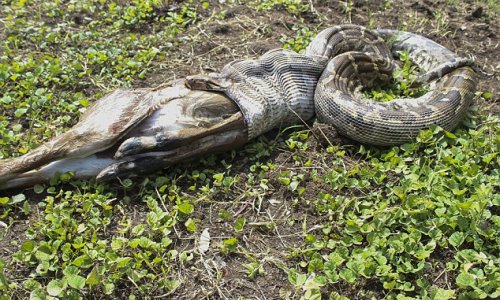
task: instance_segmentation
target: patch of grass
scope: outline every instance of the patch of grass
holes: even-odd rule
[[[347,23],[351,23],[352,21],[352,12],[354,8],[354,1],[352,0],[347,0],[343,1],[339,1],[342,5],[342,10],[347,16]]]
[[[408,31],[418,33],[423,33],[426,27],[426,26],[429,22],[429,18],[420,15],[417,11],[411,10],[410,11],[406,13],[405,21],[402,22],[402,25],[400,30],[404,31]]]
[[[74,298],[92,291],[100,290],[105,294],[113,294],[118,286],[127,282],[137,287],[138,294],[147,294],[156,290],[169,293],[180,284],[170,271],[170,264],[177,259],[186,260],[190,253],[181,253],[168,247],[172,244],[173,231],[178,221],[185,221],[193,212],[190,200],[174,197],[168,210],[155,199],[149,196],[143,198],[149,210],[134,219],[124,214],[124,207],[117,201],[113,194],[104,191],[102,186],[87,189],[84,193],[64,191],[46,197],[37,206],[40,213],[40,220],[31,227],[27,233],[29,239],[21,244],[18,251],[13,254],[14,261],[29,270],[29,276],[21,285],[11,284],[10,289],[22,290],[26,293],[42,299],[46,297]],[[171,195],[169,189],[159,194],[164,198]]]
[[[434,18],[435,22],[434,29],[435,27],[434,32],[439,35],[443,37],[447,36],[450,33],[449,28],[449,21],[446,14],[443,10],[436,10],[434,13]]]
[[[4,6],[2,14],[5,27],[5,36],[0,43],[2,54],[0,58],[0,103],[4,113],[0,118],[0,158],[23,154],[68,126],[74,124],[75,117],[95,99],[101,97],[103,92],[91,93],[97,89],[106,91],[118,87],[129,86],[133,80],[144,79],[153,66],[153,59],[165,59],[165,53],[174,46],[174,38],[180,30],[197,19],[196,9],[188,1],[177,11],[173,11],[162,14],[163,1],[132,1],[131,5],[122,6],[114,2],[108,4],[101,1],[70,1],[65,3],[34,1],[28,2],[20,1]],[[36,17],[28,12],[38,10]],[[155,25],[149,25],[153,19]]]

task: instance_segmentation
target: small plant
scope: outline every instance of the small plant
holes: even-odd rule
[[[352,0],[343,0],[345,1],[340,1],[342,5],[342,9],[343,13],[347,14],[347,23],[352,23],[352,12],[354,8],[354,1]]]
[[[294,51],[299,53],[303,53],[306,48],[313,39],[315,35],[308,27],[300,27],[295,25],[291,28],[295,32],[295,36],[289,37],[283,35],[280,40],[281,43],[285,49],[290,49]]]
[[[365,96],[366,96],[376,101],[385,102],[393,100],[397,98],[413,98],[420,97],[428,91],[425,86],[412,87],[419,71],[418,67],[413,65],[408,52],[401,52],[399,58],[403,64],[403,67],[397,69],[393,74],[393,78],[392,83],[385,87],[377,87],[365,90]]]
[[[313,273],[309,274],[309,277],[307,274],[299,273],[297,270],[291,269],[288,272],[288,280],[296,289],[300,296],[301,295],[300,299],[305,299],[310,300],[317,299],[321,299],[321,288],[326,284],[326,278],[322,276],[317,276]]]
[[[435,27],[434,32],[439,35],[443,37],[447,36],[450,32],[449,27],[449,21],[445,12],[441,9],[434,11]]]
[[[222,244],[220,249],[221,253],[226,254],[228,254],[232,252],[235,252],[238,246],[238,239],[234,238],[228,238],[230,239],[225,239]]]
[[[383,2],[381,4],[382,9],[385,10],[389,10],[391,9],[393,4],[393,0],[383,0]]]
[[[429,22],[429,18],[423,16],[416,11],[412,10],[410,10],[406,15],[406,19],[402,24],[401,30],[405,31],[409,31],[417,33],[423,33],[425,30],[426,26]]]
[[[256,257],[247,256],[248,258],[251,262],[246,264],[241,265],[245,268],[247,275],[250,279],[254,279],[255,277],[265,275],[264,266],[264,264],[265,260],[261,261],[255,258]]]
[[[301,0],[260,0],[254,2],[253,5],[259,10],[270,10],[280,6],[286,9],[290,14],[297,15],[306,11],[310,9],[310,5]]]

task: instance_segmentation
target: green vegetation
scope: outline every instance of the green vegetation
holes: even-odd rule
[[[254,1],[251,4],[259,10],[266,10],[268,11],[275,8],[283,8],[293,15],[297,15],[310,9],[309,3],[299,0],[260,0]]]
[[[70,1],[63,3],[59,1],[6,1],[11,4],[2,6],[5,29],[3,38],[0,44],[2,50],[0,58],[0,88],[2,92],[0,100],[4,114],[0,117],[0,158],[23,154],[43,141],[76,122],[74,117],[93,100],[101,97],[104,93],[117,87],[128,86],[133,80],[144,79],[151,69],[153,60],[164,60],[166,51],[175,46],[174,37],[186,26],[196,20],[197,14],[192,2],[186,2],[178,12],[169,12],[165,15],[159,15],[154,11],[162,9],[163,1],[132,1],[131,5],[123,6],[114,2],[107,2],[97,1]],[[88,93],[89,89],[99,88],[96,93]],[[8,120],[7,115],[15,115],[15,120]],[[141,33],[146,29],[150,34]]]
[[[491,297],[498,297],[500,292],[500,262],[498,257],[499,243],[499,198],[500,176],[498,166],[499,118],[482,120],[484,125],[474,129],[459,130],[453,134],[437,128],[421,132],[417,142],[381,151],[361,147],[356,154],[360,159],[347,166],[339,150],[329,149],[334,159],[329,164],[330,168],[320,177],[330,192],[321,192],[310,202],[323,221],[321,228],[305,236],[306,247],[300,250],[301,268],[293,270],[292,276],[314,281],[316,285],[309,285],[310,293],[319,295],[321,287],[341,282],[351,284],[364,280],[380,284],[387,291],[398,294],[408,292],[424,298],[443,299],[443,295],[456,296],[460,294],[463,299]],[[430,278],[440,273],[454,277],[458,290],[438,288]],[[362,295],[367,297],[373,294],[365,290]]]
[[[280,41],[282,44],[284,49],[289,49],[299,53],[304,53],[306,48],[315,36],[316,34],[307,27],[300,27],[295,24],[292,28],[294,34],[291,38],[284,35],[281,37]]]
[[[422,96],[428,91],[427,87],[423,85],[415,87],[413,85],[419,73],[418,67],[412,64],[408,52],[401,52],[399,58],[404,66],[395,70],[393,74],[393,79],[387,86],[381,87],[378,86],[364,90],[364,95],[373,100],[379,102],[387,102],[399,98],[416,98]]]
[[[338,145],[334,139],[324,141],[316,129],[298,125],[257,139],[241,149],[181,164],[147,177],[119,180],[110,184],[74,180],[66,173],[48,184],[21,191],[0,192],[0,299],[98,299],[187,298],[260,297],[290,299],[480,299],[500,297],[500,118],[484,109],[498,95],[486,90],[478,93],[479,106],[473,106],[465,125],[451,133],[436,127],[421,132],[416,142],[384,149],[358,145]],[[281,42],[285,48],[302,51],[322,24],[303,21],[316,1],[249,1],[254,19],[228,17],[239,1],[189,1],[3,0],[0,10],[0,77],[0,158],[19,156],[73,125],[82,110],[106,93],[118,87],[149,86],[158,82],[152,77],[175,65],[176,53],[184,64],[203,57],[191,57],[191,49],[204,43],[203,34],[211,35],[210,25],[227,22],[236,44],[253,33]],[[381,100],[423,91],[410,89],[414,69],[402,54],[403,67],[394,86],[370,92]],[[273,27],[273,36],[263,29],[271,12],[298,21],[293,26]],[[405,17],[399,25],[413,32],[418,25],[432,26],[413,14]],[[342,1],[339,14],[348,13],[353,20],[359,17],[353,1]],[[194,73],[209,64],[204,60],[190,70]],[[387,11],[398,6],[397,2],[383,1]],[[235,59],[232,52],[226,52],[221,64]],[[375,13],[370,21],[378,26],[380,19]],[[247,49],[237,48],[242,57]],[[439,11],[445,21],[446,10]],[[207,27],[195,27],[205,21]]]

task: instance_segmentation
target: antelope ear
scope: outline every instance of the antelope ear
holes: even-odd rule
[[[194,75],[186,77],[185,85],[189,88],[193,90],[200,90],[213,91],[224,92],[231,85],[231,81],[227,78],[223,78],[220,73],[211,73],[207,75]]]

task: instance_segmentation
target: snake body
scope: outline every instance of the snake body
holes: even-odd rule
[[[253,138],[282,124],[297,123],[299,119],[308,120],[316,113],[319,121],[333,125],[343,135],[362,143],[377,145],[393,145],[412,141],[421,130],[437,124],[446,130],[452,130],[462,121],[473,98],[477,82],[476,74],[470,66],[470,61],[461,58],[451,51],[431,40],[416,34],[394,30],[370,30],[361,26],[348,24],[331,27],[320,32],[307,49],[304,55],[282,49],[272,50],[257,59],[229,62],[218,75],[204,78],[196,77],[191,78],[191,88],[214,89],[224,92],[237,103],[244,115],[248,128],[249,138]],[[392,73],[397,67],[394,57],[401,51],[408,51],[411,61],[423,71],[416,81],[429,84],[430,90],[421,97],[413,99],[397,99],[383,103],[377,103],[367,99],[359,92],[361,88],[385,83],[392,78]]]
[[[282,49],[271,50],[257,59],[230,62],[217,74],[192,76],[173,84],[155,89],[119,90],[96,102],[73,128],[23,156],[0,161],[0,190],[45,181],[59,172],[75,171],[78,179],[93,176],[103,179],[155,170],[195,156],[236,147],[272,129],[309,120],[316,114],[319,121],[333,125],[341,134],[362,143],[377,145],[391,145],[405,143],[415,138],[420,131],[436,124],[450,131],[463,119],[474,96],[477,80],[469,61],[461,58],[444,47],[420,35],[392,30],[371,30],[355,25],[342,25],[325,29],[313,40],[304,55]],[[422,72],[415,82],[429,84],[429,92],[417,99],[398,99],[383,103],[377,103],[365,98],[360,92],[361,88],[387,83],[398,66],[394,59],[400,51],[407,51],[412,61]]]

